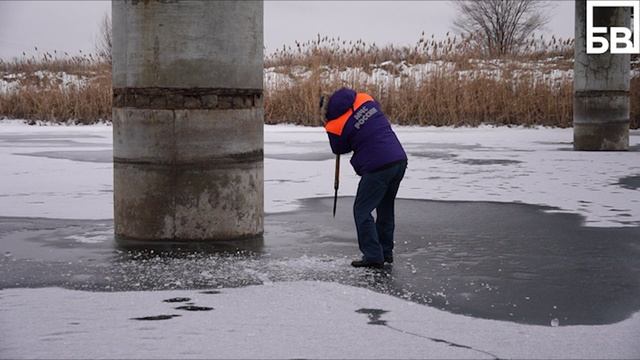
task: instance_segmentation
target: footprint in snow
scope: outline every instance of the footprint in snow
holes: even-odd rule
[[[172,298],[164,300],[163,301],[163,302],[172,303],[182,302],[186,302],[191,300],[190,298],[182,297],[175,297],[177,298]]]
[[[356,313],[365,314],[366,314],[369,320],[368,324],[375,325],[386,325],[387,322],[385,320],[381,320],[381,316],[386,313],[388,313],[388,311],[380,309],[361,308],[355,311]]]
[[[174,308],[179,310],[194,311],[209,311],[214,309],[212,307],[208,307],[189,305],[184,305],[186,306],[181,306]]]
[[[221,292],[217,290],[207,290],[209,291],[205,291],[199,292],[202,294],[220,294]]]
[[[159,315],[155,316],[149,316],[145,317],[131,318],[131,320],[151,321],[156,320],[166,320],[171,319],[175,317],[179,317],[182,315]]]

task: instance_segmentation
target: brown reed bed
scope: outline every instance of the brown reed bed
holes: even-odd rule
[[[39,88],[29,87],[22,87],[15,91],[0,95],[0,114],[12,118],[35,120],[41,120],[53,122],[68,122],[82,124],[89,124],[104,121],[110,121],[112,99],[110,78],[101,77],[92,79],[85,85],[77,86],[73,85],[64,88],[55,86]]]
[[[572,122],[572,84],[569,80],[553,87],[530,78],[522,78],[515,82],[496,79],[486,76],[462,80],[454,73],[441,73],[429,77],[420,83],[410,80],[385,88],[368,84],[319,83],[315,77],[297,83],[291,86],[265,93],[265,122],[271,124],[286,122],[310,126],[319,126],[321,122],[317,115],[317,100],[321,93],[327,93],[340,86],[345,85],[369,93],[381,103],[384,112],[395,123],[403,125],[442,126],[476,126],[482,124],[517,125],[539,125],[569,127]]]
[[[319,97],[344,85],[370,93],[381,103],[385,112],[394,123],[406,125],[475,126],[480,124],[572,126],[572,82],[569,70],[573,67],[573,40],[533,38],[516,54],[497,59],[485,57],[480,50],[474,48],[472,39],[454,35],[440,41],[423,35],[414,46],[389,46],[381,47],[361,41],[350,42],[336,38],[321,37],[278,50],[265,57],[265,68],[273,74],[280,75],[287,81],[265,83],[265,124],[290,123],[312,126],[321,125],[317,110]],[[0,117],[63,122],[91,123],[111,120],[111,65],[103,59],[90,54],[72,57],[62,54],[41,53],[36,56],[10,61],[0,61],[0,79],[19,81],[12,91],[0,91]],[[640,76],[631,81],[631,126],[636,129],[640,124]],[[432,70],[424,70],[417,76],[407,76],[406,70],[421,64],[429,64]],[[375,78],[371,75],[383,69],[389,81]],[[68,84],[60,79],[64,76],[73,75],[77,81]],[[632,67],[640,69],[640,61],[635,56]],[[550,79],[545,77],[554,72],[561,74]]]
[[[0,117],[4,117],[55,122],[68,122],[86,124],[111,120],[111,65],[90,54],[78,56],[45,52],[34,56],[5,61],[0,60],[0,80],[4,80],[13,86],[13,90],[0,92]]]
[[[381,48],[363,41],[348,42],[340,39],[319,36],[313,40],[280,49],[267,56],[264,65],[273,73],[286,74],[290,80],[268,84],[265,94],[265,122],[270,123],[286,122],[314,126],[322,124],[314,109],[319,95],[346,86],[369,93],[377,99],[392,122],[405,125],[460,126],[476,126],[482,124],[572,127],[572,76],[574,43],[572,39],[532,37],[517,53],[501,58],[487,58],[474,44],[472,37],[449,36],[439,41],[423,35],[414,46],[397,47],[389,46]],[[355,70],[369,76],[384,63],[387,73],[396,77],[396,81],[384,84],[358,76],[348,76],[344,78],[323,76],[329,69],[346,72]],[[634,77],[631,88],[631,126],[638,129],[640,113],[640,77]],[[432,64],[440,68],[435,71],[425,71],[416,78],[402,75],[399,65],[406,68],[419,64]],[[636,69],[640,68],[640,63],[635,56],[633,64]]]

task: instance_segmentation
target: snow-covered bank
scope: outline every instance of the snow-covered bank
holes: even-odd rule
[[[81,87],[86,85],[99,76],[105,77],[105,74],[99,74],[92,72],[83,75],[71,74],[61,71],[56,72],[45,70],[39,70],[31,73],[20,72],[18,73],[0,73],[0,94],[16,91],[22,88],[35,87],[40,87],[44,88],[55,87],[67,88],[72,87]]]
[[[422,63],[410,64],[405,61],[395,63],[391,61],[385,61],[378,64],[370,64],[368,68],[356,67],[334,68],[327,66],[320,66],[319,75],[323,82],[330,83],[339,82],[378,86],[385,88],[397,88],[408,81],[417,84],[435,75],[452,74],[460,79],[465,79],[483,77],[496,80],[509,79],[515,83],[521,79],[532,79],[546,84],[555,85],[573,80],[573,59],[550,58],[535,61],[491,60],[469,59],[467,65],[462,65],[452,62],[438,60]],[[269,67],[264,69],[264,80],[265,88],[270,90],[283,88],[291,86],[298,82],[312,78],[313,72],[310,68],[299,66],[290,66]],[[632,62],[631,78],[640,77],[640,62]]]
[[[209,294],[198,291],[169,291],[102,293],[82,292],[52,288],[34,289],[12,289],[0,291],[0,356],[4,358],[334,358],[629,358],[639,358],[640,345],[637,341],[640,319],[638,315],[615,325],[556,327],[530,326],[472,318],[452,314],[363,289],[322,282],[292,282],[233,289],[222,289]],[[187,311],[176,308],[187,302],[211,311]],[[133,320],[157,315],[181,315],[165,320]],[[168,299],[183,300],[183,302],[163,302]]]
[[[406,61],[397,62],[385,61],[375,64],[370,64],[368,68],[356,67],[334,68],[325,65],[320,68],[320,78],[327,83],[342,82],[381,86],[385,88],[398,87],[407,80],[419,84],[425,79],[438,74],[455,74],[461,79],[481,76],[492,79],[509,78],[514,81],[523,78],[531,78],[544,83],[553,84],[573,80],[573,60],[555,57],[546,59],[526,61],[469,59],[468,64],[459,69],[460,65],[454,62],[440,60],[411,64]],[[20,72],[14,73],[0,73],[0,93],[12,92],[22,87],[36,85],[42,87],[58,86],[62,88],[81,87],[98,77],[106,75],[93,72],[86,72],[81,75],[58,71],[41,70],[31,73]],[[263,69],[265,89],[272,90],[290,86],[297,82],[310,79],[314,71],[304,66],[273,66]],[[631,78],[640,76],[640,61],[632,62]]]
[[[640,175],[640,157],[637,150],[640,145],[640,131],[631,131],[630,143],[635,152],[571,152],[572,129],[487,127],[470,128],[394,127],[409,154],[409,168],[398,197],[418,199],[517,202],[557,207],[559,211],[576,213],[584,216],[587,226],[637,226],[640,222],[640,200],[637,196],[637,189],[621,186],[621,179]],[[1,173],[0,216],[15,216],[90,219],[112,219],[112,165],[109,161],[112,141],[112,128],[104,125],[74,127],[70,126],[31,127],[13,122],[0,123],[0,166],[6,170]],[[287,211],[297,208],[296,201],[303,198],[333,196],[333,161],[323,129],[282,125],[265,127],[265,205],[267,213]],[[358,180],[347,161],[343,161],[340,195],[355,195]]]

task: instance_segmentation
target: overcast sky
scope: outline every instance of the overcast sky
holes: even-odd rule
[[[264,40],[268,52],[285,44],[290,46],[295,40],[304,41],[314,38],[316,34],[335,36],[348,40],[362,39],[368,43],[374,42],[379,45],[391,43],[402,45],[415,44],[422,31],[441,37],[449,30],[456,14],[449,1],[264,1]],[[34,47],[51,52],[55,50],[76,54],[79,50],[92,53],[98,33],[100,20],[111,8],[111,1],[0,1],[0,58],[6,59],[21,55],[23,51],[33,53]],[[573,0],[556,1],[546,33],[569,38],[573,33]]]

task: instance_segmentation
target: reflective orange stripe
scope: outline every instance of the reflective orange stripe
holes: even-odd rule
[[[373,101],[374,100],[372,97],[365,93],[358,93],[355,100],[353,108],[356,110],[365,103],[369,101]]]
[[[328,121],[325,125],[325,130],[330,133],[340,136],[342,133],[344,127],[349,118],[353,113],[351,109],[350,109],[339,117],[335,119]]]
[[[356,110],[365,103],[374,100],[371,96],[365,93],[358,93],[354,102],[353,109],[348,110],[343,114],[337,118],[328,121],[325,125],[325,130],[330,133],[340,136],[349,118],[353,113],[354,108]]]

